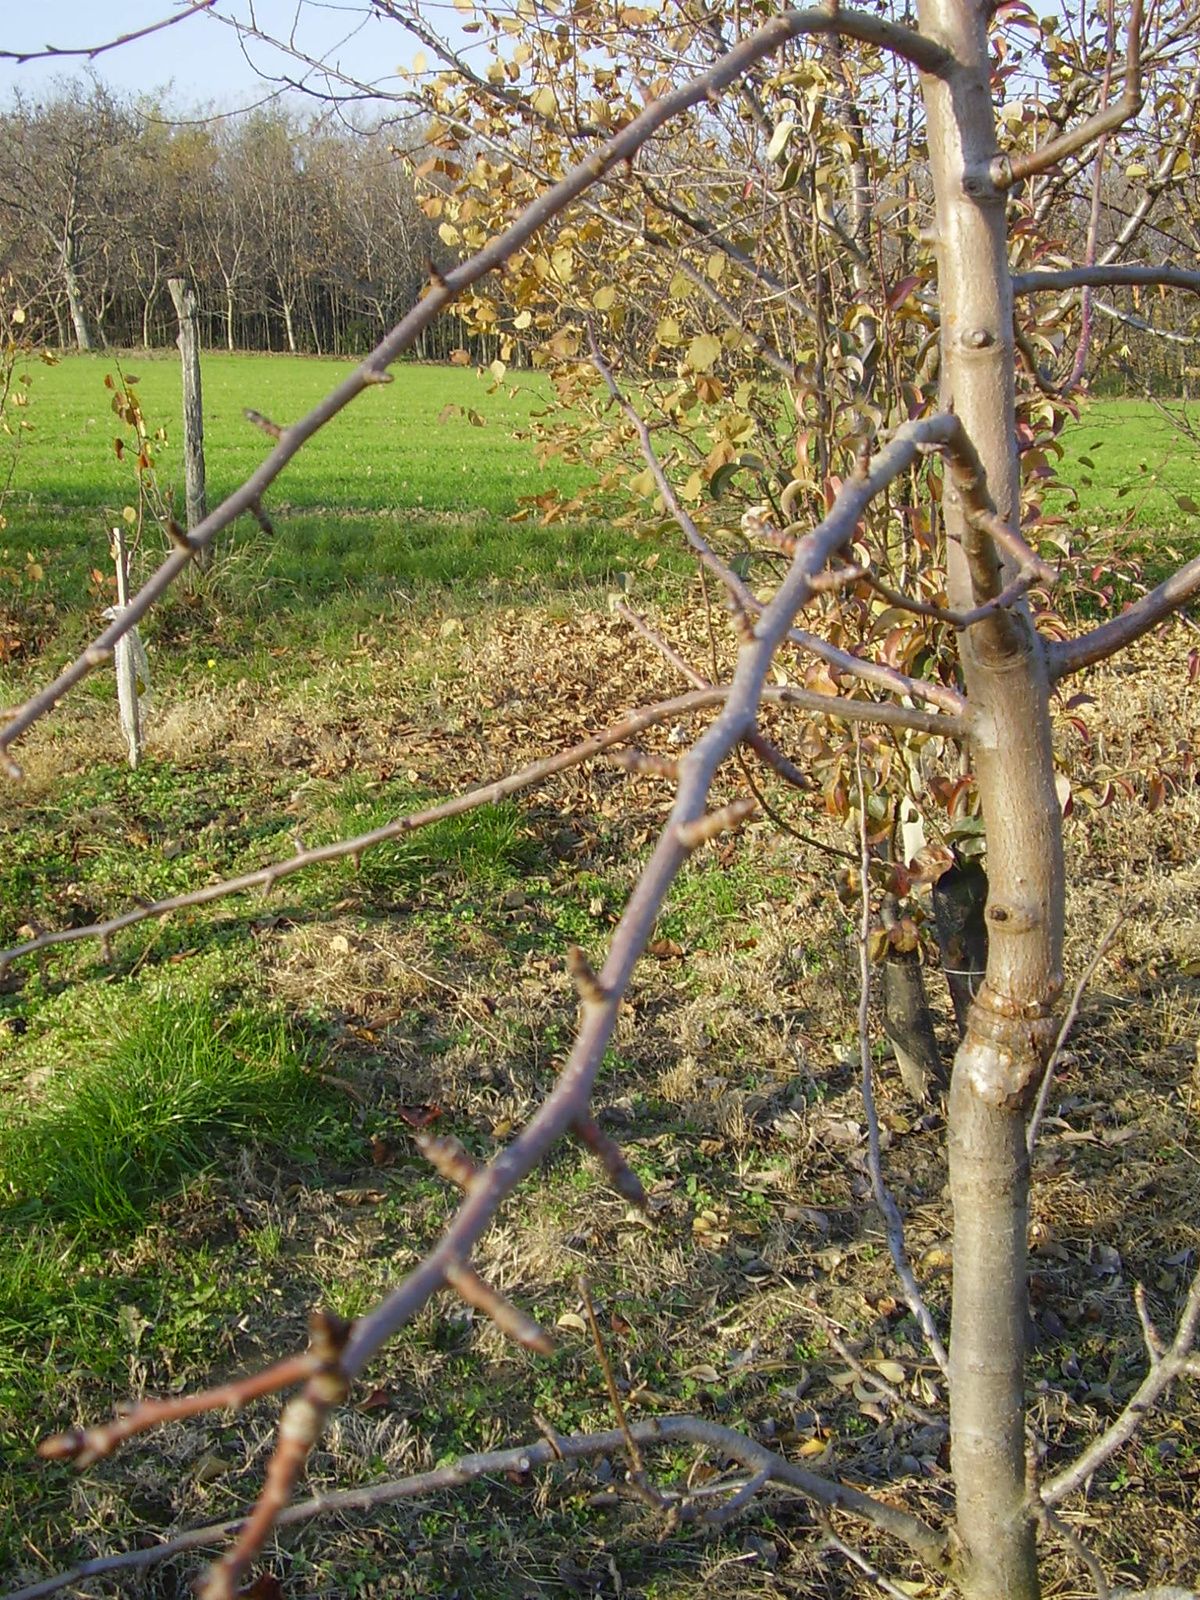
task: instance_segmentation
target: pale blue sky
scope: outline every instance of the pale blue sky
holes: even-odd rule
[[[260,99],[265,89],[250,61],[267,70],[282,68],[293,76],[301,69],[261,45],[247,42],[248,61],[234,29],[203,13],[185,18],[172,27],[98,57],[91,70],[104,82],[121,91],[148,92],[172,86],[171,101],[181,109],[203,103],[230,110]],[[12,51],[39,48],[47,44],[63,47],[91,46],[170,16],[176,8],[172,0],[127,0],[119,7],[104,7],[91,0],[0,0],[0,48]],[[339,60],[347,71],[367,82],[390,78],[399,66],[410,66],[419,45],[396,25],[371,16],[360,29],[364,10],[352,2],[306,0],[298,15],[297,42],[311,55]],[[6,100],[16,87],[32,97],[44,94],[58,78],[86,75],[87,63],[76,58],[18,64],[0,60],[0,100]],[[253,12],[262,31],[286,36],[297,22],[297,0],[253,0]],[[227,17],[249,17],[252,0],[218,0],[217,10]]]

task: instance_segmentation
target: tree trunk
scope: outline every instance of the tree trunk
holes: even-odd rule
[[[77,275],[70,251],[64,251],[63,268],[63,276],[68,305],[78,348],[83,351],[93,351],[94,344],[84,311]]]
[[[1010,615],[995,613],[963,634],[961,658],[968,693],[978,720],[971,753],[987,826],[989,948],[986,980],[972,1004],[954,1068],[949,1113],[950,1186],[954,1210],[954,1291],[950,1365],[952,1464],[967,1595],[973,1600],[1036,1600],[1035,1523],[1026,1503],[1024,1383],[1028,1175],[1023,1116],[1054,1034],[1052,1010],[1061,987],[1064,884],[1060,816],[1055,788],[1044,652],[1026,611]],[[923,79],[937,212],[943,406],[952,406],[979,452],[997,510],[1012,525],[1019,517],[1019,474],[1015,440],[1012,294],[1006,244],[1004,195],[987,176],[996,149],[986,40],[990,7],[980,0],[919,0],[921,30],[951,48],[958,61],[944,80]],[[1004,581],[990,541],[967,521],[961,499],[947,483],[945,499],[949,604],[965,608],[989,597]]]
[[[288,299],[282,298],[282,304],[287,348],[290,354],[297,354],[297,349],[293,323],[292,304]]]

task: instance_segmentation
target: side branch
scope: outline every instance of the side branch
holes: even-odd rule
[[[46,932],[0,952],[0,977],[11,962],[58,945],[99,938],[107,948],[114,934],[151,919],[163,920],[183,910],[260,889],[268,892],[287,876],[348,857],[356,863],[363,853],[403,835],[499,801],[623,744],[656,723],[722,704],[728,693],[726,686],[704,684],[694,692],[641,709],[606,730],[562,752],[434,806],[393,819],[372,831],[298,852],[250,872],[133,908],[100,922]],[[817,715],[960,738],[970,731],[969,717],[928,713],[902,705],[824,695],[799,688],[765,684],[763,699]]]
[[[171,27],[197,13],[210,10],[217,0],[193,0],[188,8],[146,26],[95,45],[75,47],[47,45],[40,50],[22,51],[0,49],[0,59],[23,65],[36,60],[82,58],[90,62],[101,55]]]
[[[0,975],[11,961],[53,946],[89,938],[107,940],[129,926],[260,888],[266,890],[295,873],[328,862],[358,857],[365,851],[433,823],[462,815],[485,804],[492,804],[619,745],[661,721],[723,703],[728,690],[717,685],[638,710],[616,724],[565,751],[543,759],[490,784],[479,786],[440,804],[395,819],[367,833],[306,850],[253,871],[130,910],[100,923],[48,932],[0,953]]]
[[[819,1476],[772,1453],[740,1433],[696,1417],[674,1416],[630,1424],[628,1435],[640,1448],[693,1444],[739,1463],[765,1485],[772,1484],[800,1493],[826,1510],[846,1512],[899,1541],[934,1569],[947,1569],[947,1539],[919,1518],[849,1487]],[[556,1436],[520,1447],[469,1455],[430,1471],[361,1488],[314,1496],[281,1511],[275,1525],[293,1526],[319,1516],[345,1515],[461,1487],[487,1477],[524,1474],[560,1462],[619,1454],[627,1445],[626,1433],[616,1429],[596,1433]],[[34,1584],[4,1594],[0,1600],[39,1600],[91,1577],[142,1570],[181,1553],[218,1544],[244,1530],[246,1519],[234,1519],[193,1529],[151,1548],[91,1559]],[[685,1502],[692,1521],[719,1521],[719,1512],[701,1513],[685,1493],[664,1491],[668,1505]]]
[[[1123,91],[1119,99],[1087,119],[1081,124],[1031,151],[1013,156],[999,155],[991,161],[989,176],[996,189],[1005,190],[1019,181],[1046,170],[1060,161],[1120,128],[1139,113],[1142,104],[1141,61],[1141,33],[1143,17],[1143,0],[1133,0],[1129,19],[1126,64]]]
[[[1109,265],[1082,266],[1060,269],[1040,269],[1012,276],[1011,282],[1014,296],[1049,291],[1058,292],[1079,288],[1106,288],[1126,286],[1164,286],[1200,293],[1200,271],[1169,265],[1130,265],[1114,263]]]
[[[1200,1329],[1200,1272],[1199,1268],[1193,1280],[1171,1347],[1163,1352],[1154,1329],[1146,1340],[1151,1364],[1146,1377],[1115,1421],[1072,1465],[1042,1486],[1041,1499],[1046,1506],[1055,1506],[1085,1484],[1113,1455],[1139,1431],[1146,1416],[1173,1381],[1182,1376],[1199,1376],[1193,1351]]]
[[[1200,557],[1196,557],[1157,587],[1132,604],[1118,616],[1077,639],[1050,643],[1046,647],[1049,673],[1052,681],[1056,681],[1119,652],[1167,618],[1200,592]]]

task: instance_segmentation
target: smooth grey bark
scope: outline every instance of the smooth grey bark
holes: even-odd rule
[[[92,351],[95,347],[84,310],[82,296],[75,266],[73,246],[69,240],[64,242],[62,253],[62,264],[63,280],[71,319],[78,348],[82,351]]]
[[[965,684],[979,722],[970,750],[988,831],[988,975],[973,1002],[955,1063],[949,1110],[950,1187],[954,1209],[954,1289],[950,1354],[951,1448],[965,1591],[971,1600],[1037,1600],[1036,1525],[1026,1500],[1024,1387],[1028,1198],[1024,1113],[1054,1035],[1053,1008],[1062,986],[1064,877],[1060,815],[1054,779],[1045,651],[1025,612],[996,613],[963,634],[961,655]],[[922,79],[937,210],[942,404],[953,407],[980,454],[998,512],[1014,526],[1019,516],[1012,302],[1003,195],[988,176],[996,148],[986,29],[992,8],[978,0],[919,0],[921,31],[952,50],[956,63],[940,80]],[[1005,580],[992,546],[969,522],[955,494],[945,501],[949,604],[967,608],[993,598]]]

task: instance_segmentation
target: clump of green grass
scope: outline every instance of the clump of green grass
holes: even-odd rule
[[[0,1192],[10,1208],[31,1222],[43,1220],[64,1225],[78,1236],[110,1235],[143,1226],[156,1204],[178,1192],[190,1179],[212,1168],[234,1140],[280,1141],[302,1126],[316,1095],[294,1036],[283,1023],[236,1010],[223,1012],[216,997],[164,991],[143,1006],[128,1024],[116,1023],[106,1045],[88,1061],[58,1069],[28,1109],[0,1133]]]

